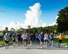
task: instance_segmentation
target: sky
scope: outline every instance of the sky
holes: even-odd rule
[[[28,25],[31,25],[31,27],[41,27],[42,26],[43,27],[56,24],[56,20],[58,12],[65,7],[67,7],[68,5],[68,0],[0,0],[0,30],[4,29],[6,27],[10,28],[9,29],[13,28],[17,29],[22,27],[23,28],[27,28]]]

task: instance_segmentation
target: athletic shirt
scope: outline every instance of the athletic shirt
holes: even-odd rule
[[[40,39],[44,39],[44,34],[40,34]]]
[[[27,34],[23,34],[23,39],[27,39],[28,38],[28,34],[26,33]]]
[[[50,34],[50,39],[53,39],[54,38],[54,34]]]
[[[59,34],[58,38],[59,40],[63,40],[64,38],[64,36],[60,36]]]
[[[18,35],[17,35],[20,40],[21,38],[21,34],[19,32]]]
[[[38,34],[36,34],[36,38],[39,38],[38,36],[40,35]]]
[[[15,36],[17,35],[13,34],[12,39],[13,40],[15,40]]]
[[[30,35],[30,37],[31,39],[34,35],[32,32]]]
[[[44,39],[48,39],[48,34],[44,34]]]
[[[7,32],[4,36],[4,40],[7,41],[9,41],[9,36]]]

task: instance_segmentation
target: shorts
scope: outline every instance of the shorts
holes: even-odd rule
[[[24,42],[28,42],[28,40],[26,39],[24,39]]]
[[[17,40],[21,42],[23,40],[21,38],[17,38],[19,39]]]
[[[46,40],[43,41],[48,42],[47,38]]]
[[[15,42],[15,40],[12,41]]]
[[[41,42],[44,42],[44,39],[41,39]]]
[[[53,41],[53,39],[50,40]]]
[[[59,40],[59,43],[62,43],[62,40]]]
[[[36,37],[36,41],[39,41],[38,37],[37,39]]]
[[[5,40],[5,43],[9,44],[8,43],[10,42]]]
[[[30,38],[31,41],[33,41],[33,38]]]

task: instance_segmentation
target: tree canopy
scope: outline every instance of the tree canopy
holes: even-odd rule
[[[68,7],[64,7],[66,8],[60,10],[58,13],[57,23],[58,27],[57,25],[57,31],[62,33],[63,32],[68,31]]]

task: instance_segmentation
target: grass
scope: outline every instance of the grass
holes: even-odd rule
[[[68,43],[68,38],[64,38],[62,42],[63,43]],[[54,41],[58,42],[58,39],[56,38],[54,38]]]
[[[68,47],[68,38],[64,38],[62,44],[63,45],[67,45]],[[0,46],[4,46],[5,43],[3,42],[3,38],[0,38]],[[54,41],[58,42],[58,39],[56,38],[54,38]],[[10,44],[12,44],[12,41],[10,41]],[[10,37],[10,39],[11,39],[11,38]]]
[[[3,38],[0,38],[0,46],[4,46]]]
[[[4,46],[5,44],[2,37],[1,39],[0,37],[0,46]],[[11,42],[10,40],[10,44],[12,44],[12,40]],[[11,40],[11,38],[9,39]]]
[[[68,38],[64,38],[61,45],[66,46],[68,46]],[[55,37],[54,41],[58,42],[58,39],[56,38]]]
[[[4,46],[4,42],[2,41],[0,41],[0,46]]]

